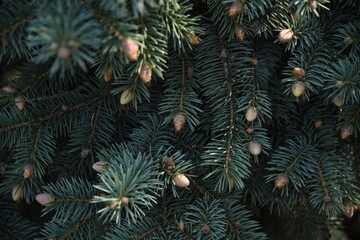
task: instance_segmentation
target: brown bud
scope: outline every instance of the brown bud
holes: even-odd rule
[[[340,88],[344,86],[346,84],[342,81],[337,81],[335,85],[337,88]]]
[[[345,139],[349,137],[351,135],[352,135],[354,128],[352,125],[348,125],[344,126],[341,130],[340,135],[341,139]]]
[[[243,9],[243,5],[242,4],[238,2],[234,2],[229,9],[228,15],[231,17],[235,16],[241,13]]]
[[[314,126],[317,127],[321,127],[323,123],[321,120],[317,120],[317,122],[316,120]]]
[[[327,203],[330,202],[331,199],[330,196],[327,195],[323,197],[323,201]]]
[[[169,169],[173,169],[175,168],[175,164],[172,160],[171,158],[166,156],[164,160],[164,165]]]
[[[343,104],[343,99],[339,96],[335,96],[337,97],[334,97],[333,101],[334,105],[339,106],[337,107],[341,107]]]
[[[259,155],[260,154],[262,150],[261,145],[260,143],[255,141],[251,141],[248,146],[248,149],[251,154],[255,156]]]
[[[289,180],[287,174],[280,174],[276,177],[275,182],[275,187],[278,188],[282,188],[289,183]]]
[[[59,58],[64,59],[68,59],[70,56],[70,49],[67,47],[63,46],[58,49],[58,53],[57,54]]]
[[[180,131],[183,127],[185,123],[185,116],[183,114],[179,114],[175,116],[173,120],[174,126],[176,131]]]
[[[189,33],[187,33],[188,42],[193,45],[195,45],[199,44],[199,41],[196,35],[194,34],[196,33],[191,32]]]
[[[112,68],[108,67],[110,68],[105,68],[103,72],[103,76],[105,81],[107,81],[107,82],[112,80],[113,78],[113,73]]]
[[[258,115],[258,111],[255,107],[251,106],[250,105],[247,109],[246,114],[246,120],[250,122],[254,121],[257,117]]]
[[[183,220],[180,220],[177,225],[178,230],[183,231],[185,229],[185,225]]]
[[[19,110],[23,110],[25,106],[25,101],[23,97],[21,96],[19,96],[14,99],[16,105]]]
[[[354,207],[352,206],[346,206],[346,209],[345,210],[341,210],[341,211],[343,214],[345,216],[349,218],[351,218],[353,216],[354,212]]]
[[[34,173],[34,167],[35,166],[31,165],[28,164],[24,166],[23,171],[23,176],[24,178],[28,178],[32,176]]]
[[[245,131],[250,134],[254,132],[254,128],[251,126],[249,126]]]
[[[204,234],[208,234],[210,231],[210,227],[208,225],[204,225],[202,229],[201,230]]]
[[[126,197],[122,197],[121,199],[121,203],[125,205],[128,205],[129,203],[129,199]]]
[[[132,101],[135,96],[134,92],[133,92],[128,89],[124,91],[121,96],[120,103],[123,105],[127,104]]]
[[[245,33],[243,29],[239,26],[238,25],[235,29],[235,33],[236,37],[240,39],[240,40],[244,40],[245,38]]]
[[[122,42],[122,50],[125,55],[130,59],[132,60],[136,60],[138,56],[139,47],[135,42],[135,41],[130,38],[125,38]]]
[[[12,87],[10,86],[6,86],[2,88],[2,92],[3,91],[6,93],[13,93],[17,91]]]
[[[281,43],[287,43],[291,41],[293,37],[294,34],[292,30],[290,29],[285,29],[283,30],[279,33],[278,38]]]
[[[309,3],[309,4],[312,9],[316,9],[317,7],[317,2],[314,0],[310,0]]]
[[[23,195],[23,189],[20,185],[16,185],[12,190],[12,196],[13,200],[17,203],[20,203],[22,199]]]
[[[294,67],[296,68],[293,68],[292,73],[295,78],[301,78],[305,76],[305,72],[304,69],[298,67]]]
[[[354,40],[350,37],[348,37],[343,40],[345,41],[343,41],[346,46],[348,46],[352,44]]]
[[[252,67],[253,66],[257,66],[259,62],[258,61],[256,58],[253,58],[251,62]]]
[[[186,187],[190,185],[190,181],[189,180],[184,174],[179,173],[175,175],[174,174],[173,179],[174,181],[176,186],[181,187]]]
[[[141,69],[139,75],[142,80],[142,81],[146,83],[150,81],[152,76],[152,68],[150,66],[143,64],[141,67]]]
[[[292,92],[295,97],[298,97],[302,95],[305,91],[305,84],[303,82],[297,81],[299,82],[295,82],[292,86]]]
[[[97,161],[99,162],[95,162],[92,166],[92,167],[96,172],[100,172],[104,171],[107,167],[107,166],[106,162],[102,161]]]

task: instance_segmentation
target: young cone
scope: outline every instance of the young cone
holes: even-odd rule
[[[150,66],[143,64],[140,71],[139,75],[143,82],[148,83],[146,82],[150,82],[152,75],[152,68]]]
[[[99,161],[95,163],[92,165],[92,167],[96,172],[100,172],[104,171],[107,167],[107,166],[106,162],[102,161]]]
[[[250,106],[247,108],[246,115],[246,120],[250,122],[254,121],[256,119],[258,115],[258,110],[254,107]]]
[[[235,33],[238,39],[239,38],[240,40],[244,40],[245,38],[245,33],[243,29],[239,26],[238,25],[235,29]]]
[[[34,168],[33,166],[28,164],[29,165],[25,165],[23,169],[23,177],[26,178],[30,178],[34,173]]]
[[[23,97],[21,96],[19,96],[14,99],[16,105],[19,110],[23,110],[25,106],[25,101]]]
[[[127,104],[132,101],[135,96],[134,92],[133,92],[128,89],[124,91],[121,96],[120,103],[123,105]]]
[[[36,197],[36,201],[38,202],[42,205],[47,206],[51,204],[54,200],[54,199],[50,194],[46,193],[40,193],[42,194],[37,194]]]
[[[184,174],[179,173],[174,176],[173,177],[174,181],[176,186],[181,187],[186,187],[190,185],[190,181],[189,180]]]
[[[185,116],[181,114],[179,114],[175,116],[173,120],[174,126],[176,131],[180,131],[183,127],[185,123]]]
[[[20,185],[16,185],[12,190],[12,196],[13,200],[17,203],[20,203],[22,199],[23,195],[23,189]]]
[[[292,73],[295,78],[301,78],[305,76],[305,72],[304,69],[298,67],[294,67],[296,68],[293,68]]]
[[[261,145],[260,143],[255,141],[251,141],[248,146],[248,149],[251,154],[255,156],[259,155],[260,154],[262,149],[261,150]]]
[[[105,81],[107,82],[112,80],[113,78],[113,72],[111,68],[110,67],[105,69],[104,68],[103,76]]]
[[[305,84],[303,82],[297,81],[299,82],[295,82],[292,86],[292,92],[295,97],[298,97],[302,95],[305,91]]]
[[[290,29],[285,29],[283,30],[279,33],[278,38],[281,43],[287,43],[291,41],[293,37],[294,34],[292,30]]]
[[[231,17],[235,16],[241,13],[243,9],[243,5],[242,4],[238,2],[234,2],[229,9],[228,15]]]
[[[278,188],[282,188],[289,183],[289,180],[287,175],[285,174],[281,174],[277,176],[275,180],[275,187]]]
[[[135,42],[135,41],[130,38],[127,38],[122,41],[122,50],[125,56],[132,60],[136,60],[138,56],[139,47]]]

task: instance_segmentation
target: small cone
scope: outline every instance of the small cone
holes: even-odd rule
[[[12,196],[13,200],[17,203],[20,203],[22,199],[23,195],[23,189],[20,185],[16,185],[12,190]]]
[[[181,187],[186,187],[190,185],[190,182],[188,178],[183,174],[177,173],[179,174],[176,174],[173,178],[176,186]]]
[[[248,149],[250,153],[251,154],[255,156],[259,155],[261,153],[262,147],[261,149],[261,145],[260,143],[255,141],[251,141],[248,146]]]
[[[100,172],[104,171],[107,167],[107,166],[106,162],[102,161],[99,161],[95,163],[92,165],[92,167],[96,172]]]
[[[238,2],[234,2],[229,9],[228,15],[231,17],[235,16],[241,13],[243,9],[243,5],[242,4]]]
[[[122,197],[121,199],[121,203],[125,205],[128,205],[129,203],[129,199],[126,197]]]
[[[181,114],[179,114],[175,116],[173,120],[174,126],[176,131],[180,131],[183,127],[185,123],[185,116]]]
[[[316,9],[317,7],[317,2],[314,0],[310,0],[309,3],[309,4],[312,9]]]
[[[59,58],[64,59],[68,59],[70,56],[70,49],[67,47],[63,46],[58,49],[58,53],[57,54]]]
[[[128,89],[126,90],[122,93],[120,103],[123,105],[127,104],[132,101],[135,96],[134,92],[133,92]]]
[[[299,82],[295,82],[292,86],[292,92],[295,97],[298,97],[302,95],[305,91],[305,84],[303,82],[297,81]]]
[[[152,75],[152,68],[150,66],[146,65],[143,64],[140,71],[139,75],[143,82],[148,83],[146,82],[150,82]]]
[[[275,187],[278,188],[282,188],[289,183],[289,180],[287,175],[285,174],[281,174],[277,176],[275,180]]]
[[[238,25],[235,29],[235,34],[237,37],[238,38],[241,40],[244,40],[245,38],[245,33],[243,29],[239,26]]]
[[[210,231],[210,227],[208,225],[204,225],[202,229],[201,230],[204,234],[208,234]]]
[[[23,110],[25,106],[25,101],[23,97],[19,96],[14,99],[15,101],[15,103],[17,107],[19,110]]]
[[[33,166],[28,164],[29,165],[25,165],[23,169],[23,177],[26,178],[30,178],[34,173],[34,168]]]
[[[54,199],[50,194],[46,193],[40,193],[42,194],[37,194],[36,197],[36,201],[38,202],[42,205],[47,206],[51,204],[54,200]]]
[[[304,69],[298,67],[294,67],[296,68],[293,68],[292,73],[295,78],[301,78],[305,76],[305,72]]]
[[[258,110],[254,107],[250,106],[247,108],[246,115],[246,120],[250,122],[254,121],[256,119],[258,115]]]
[[[105,69],[104,68],[103,76],[105,81],[107,82],[112,80],[113,78],[113,72],[111,68],[110,67]]]
[[[130,59],[132,60],[136,60],[138,56],[139,47],[135,42],[135,41],[130,38],[127,38],[122,41],[122,50],[125,55]]]
[[[10,86],[6,86],[2,88],[2,92],[3,91],[6,93],[13,93],[17,91],[12,87]]]
[[[352,125],[348,125],[344,126],[341,130],[340,135],[341,139],[346,139],[350,136],[352,135],[354,128]]]
[[[292,30],[290,29],[285,29],[283,30],[282,30],[279,34],[278,38],[281,43],[287,43],[291,41],[293,37],[294,34]]]
[[[185,229],[185,225],[183,220],[180,220],[177,225],[178,230],[183,231]]]
[[[191,33],[187,33],[188,42],[193,45],[195,45],[199,44],[199,41],[196,35],[192,32]]]
[[[341,97],[337,96],[333,99],[334,106],[335,105],[339,107],[341,107],[343,104],[343,99]]]

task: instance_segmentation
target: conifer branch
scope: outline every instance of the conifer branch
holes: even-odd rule
[[[11,31],[20,26],[25,24],[31,20],[35,18],[35,16],[31,16],[29,17],[18,22],[17,22],[8,28],[4,30],[1,32],[0,33],[0,37],[5,34]]]

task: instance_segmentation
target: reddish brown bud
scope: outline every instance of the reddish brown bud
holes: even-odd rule
[[[30,165],[28,164],[24,166],[23,171],[23,176],[24,178],[28,178],[32,176],[34,173],[34,169],[33,165]]]
[[[321,120],[317,120],[317,122],[316,120],[314,126],[317,127],[321,127],[323,123]]]
[[[210,231],[210,227],[208,225],[204,225],[202,229],[201,230],[204,234],[208,234]]]
[[[293,68],[292,73],[295,78],[301,78],[305,76],[305,72],[304,69],[298,67],[294,67],[296,68]]]
[[[173,120],[174,126],[176,130],[176,131],[180,131],[183,127],[185,123],[185,116],[181,114],[179,114],[175,116]]]
[[[166,156],[164,160],[164,165],[169,169],[173,169],[175,168],[175,164],[172,160],[171,158]]]
[[[250,134],[254,132],[254,128],[251,126],[249,126],[245,131]]]
[[[330,196],[327,195],[323,197],[323,201],[327,203],[330,202],[331,199]]]
[[[129,203],[129,199],[126,197],[122,197],[121,199],[121,203],[125,205],[128,205]]]
[[[283,30],[282,30],[279,34],[278,38],[281,43],[287,43],[291,41],[293,37],[294,34],[292,30],[290,29],[285,29]]]
[[[337,88],[340,88],[344,86],[346,84],[342,81],[337,81],[335,85]]]
[[[275,187],[278,188],[282,188],[289,183],[289,180],[287,174],[280,174],[276,177],[275,182]]]
[[[185,229],[185,225],[183,220],[180,220],[177,225],[178,230],[183,231]]]
[[[245,33],[243,29],[239,26],[238,25],[235,29],[235,33],[236,37],[240,39],[240,40],[244,40],[245,38]]]
[[[132,60],[136,60],[138,56],[139,47],[135,42],[135,41],[130,38],[125,38],[122,42],[122,50],[125,55],[130,59]]]
[[[191,32],[189,33],[187,33],[188,42],[193,45],[195,45],[199,44],[199,41],[196,35],[194,34],[196,33]]]
[[[309,4],[312,9],[316,9],[317,7],[317,2],[314,0],[310,0],[309,3]]]
[[[242,4],[238,2],[234,2],[229,9],[228,15],[231,17],[235,16],[241,13],[243,9],[243,5]]]
[[[341,130],[340,135],[341,139],[345,139],[349,137],[351,135],[352,135],[354,128],[352,125],[348,125],[344,126]]]
[[[251,62],[252,67],[253,66],[257,66],[259,62],[258,61],[256,58],[253,58]]]
[[[113,72],[111,68],[109,67],[110,68],[105,68],[103,72],[103,76],[105,80],[105,81],[109,81],[113,79]]]
[[[142,81],[146,83],[150,81],[152,76],[152,68],[150,66],[143,64],[140,71],[139,75],[142,80]]]
[[[67,47],[63,46],[58,49],[58,53],[57,54],[59,58],[64,59],[68,59],[70,56],[70,49]]]

